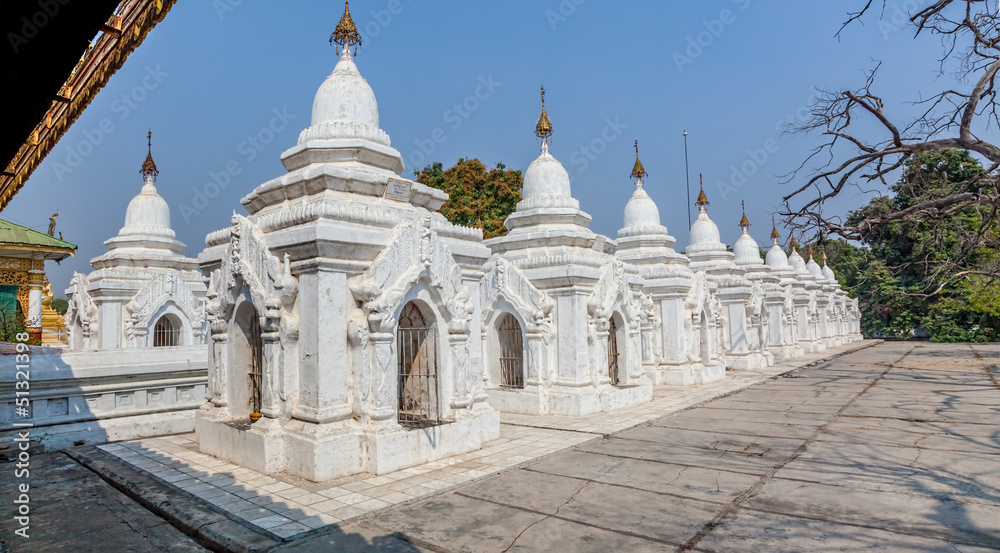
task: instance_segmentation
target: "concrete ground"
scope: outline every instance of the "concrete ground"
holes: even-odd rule
[[[503,473],[415,502],[373,513],[358,521],[319,529],[289,543],[260,541],[258,551],[483,551],[630,551],[785,551],[982,552],[1000,549],[1000,345],[892,343],[871,347],[765,381],[738,392],[634,427],[593,439]],[[31,521],[38,532],[30,541],[11,540],[12,506],[7,484],[10,464],[0,464],[3,480],[0,528],[11,551],[151,551],[168,542],[170,550],[198,550],[189,539],[61,454],[46,454],[54,460],[39,489]],[[198,500],[165,494],[156,504]]]

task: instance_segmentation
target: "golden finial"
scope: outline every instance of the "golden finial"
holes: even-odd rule
[[[550,145],[551,141],[550,137],[553,132],[553,127],[550,121],[545,108],[545,90],[543,85],[540,92],[541,96],[542,110],[535,129],[535,134],[544,142],[547,140]]]
[[[742,216],[739,225],[741,228],[748,229],[750,225],[745,213],[745,202],[741,200]]]
[[[807,247],[807,253],[810,259],[812,259],[813,255],[813,248],[811,244],[810,243]]]
[[[794,236],[792,236],[790,242],[790,250],[794,252],[795,251],[797,251],[798,245],[798,244]]]
[[[147,132],[148,150],[147,156],[142,165],[140,173],[143,175],[144,179],[152,178],[155,183],[156,178],[158,175],[158,171],[151,155],[151,130]]]
[[[696,205],[700,207],[710,205],[706,195],[705,195],[703,187],[703,178],[702,174],[699,174],[700,187],[700,191],[696,201]]]
[[[827,255],[824,248],[824,250],[821,253],[824,266],[827,264]]]
[[[345,0],[345,11],[333,33],[331,34],[330,41],[331,45],[335,43],[348,50],[351,46],[355,46],[355,55],[357,55],[357,46],[360,46],[362,42],[361,37],[353,21],[349,12],[349,1]],[[341,51],[337,47],[336,51],[339,55]]]
[[[773,215],[772,217],[772,231],[771,236],[772,240],[778,240],[780,237],[780,235],[776,228],[776,224]]]
[[[638,141],[636,140],[634,144],[635,149],[636,153],[636,160],[633,168],[631,174],[632,179],[637,180],[644,178],[647,174],[639,158],[638,151]]]

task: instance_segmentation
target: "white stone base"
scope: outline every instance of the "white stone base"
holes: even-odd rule
[[[797,358],[802,356],[804,352],[801,347],[795,346],[772,346],[768,349],[773,355],[776,362]]]
[[[686,386],[714,382],[725,378],[725,367],[721,365],[714,365],[706,366],[699,363],[691,363],[680,365],[661,365],[655,369],[647,370],[647,376],[654,386],[666,385],[673,386]]]
[[[726,369],[739,371],[746,370],[753,370],[761,367],[761,362],[759,354],[746,353],[737,355],[731,354],[727,354],[722,356]]]
[[[499,437],[499,412],[487,406],[477,405],[475,409],[459,411],[454,422],[423,428],[403,427],[392,421],[364,430],[353,420],[324,424],[316,424],[295,420],[285,422],[264,418],[244,429],[240,425],[227,424],[226,410],[213,408],[198,411],[196,428],[200,451],[266,474],[284,473],[319,482],[363,472],[382,474],[480,449],[483,443]]]
[[[633,385],[623,386],[601,385],[597,387],[587,386],[576,388],[564,386],[553,386],[550,390],[548,396],[548,414],[571,416],[577,416],[600,412],[610,412],[642,404],[652,400],[652,384],[644,375],[640,382]]]
[[[52,450],[86,444],[89,445],[192,432],[195,427],[195,410],[190,410],[137,415],[99,420],[76,422],[29,428],[30,438],[44,444],[47,449]],[[8,430],[0,433],[0,442],[12,440],[17,436],[17,430]]]
[[[800,341],[799,344],[805,353],[814,353],[823,351],[827,348],[822,342],[816,341]]]

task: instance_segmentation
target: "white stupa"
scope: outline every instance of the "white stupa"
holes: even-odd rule
[[[641,291],[643,280],[637,268],[614,257],[615,242],[588,229],[592,217],[579,209],[579,201],[572,197],[569,175],[561,164],[550,152],[550,138],[554,130],[545,107],[545,88],[541,88],[542,110],[534,130],[542,149],[525,173],[521,201],[504,222],[509,234],[484,241],[493,251],[482,289],[485,329],[501,331],[508,315],[526,328],[529,352],[523,385],[509,385],[498,365],[488,359],[487,373],[489,401],[500,410],[520,413],[576,415],[615,410],[649,401],[653,390],[643,366],[641,333],[653,332]],[[638,223],[656,220],[652,230],[666,232],[659,224],[655,206],[646,203],[630,215]],[[495,341],[490,347],[504,349],[504,341]],[[531,297],[541,302],[540,306],[532,305]]]
[[[209,234],[198,263],[211,278],[209,308],[213,340],[209,358],[209,400],[196,416],[200,451],[267,473],[286,473],[317,482],[361,472],[380,474],[471,451],[499,435],[499,413],[488,405],[482,387],[482,340],[478,285],[489,251],[482,243],[482,230],[451,225],[438,211],[447,198],[447,193],[401,177],[404,161],[380,126],[376,96],[359,71],[351,51],[362,41],[345,3],[345,11],[330,41],[340,49],[337,65],[315,94],[310,125],[280,158],[288,172],[258,186],[241,200],[249,215],[233,215],[230,226]]]
[[[658,207],[643,187],[647,174],[638,156],[638,141],[635,142],[636,158],[631,174],[635,189],[625,208],[623,226],[618,232],[616,257],[638,267],[645,281],[643,288],[654,303],[654,313],[660,324],[647,343],[643,342],[643,358],[646,373],[654,384],[680,385],[711,382],[725,377],[724,367],[718,358],[715,318],[706,286],[696,286],[687,257],[674,251],[675,240],[661,223]]]
[[[699,213],[691,228],[686,253],[691,261],[690,266],[693,271],[706,273],[718,299],[721,303],[719,349],[726,368],[741,370],[759,368],[762,364],[758,356],[751,351],[750,335],[746,322],[746,302],[752,297],[752,284],[745,277],[745,269],[734,262],[734,256],[721,241],[718,226],[709,218],[708,211],[709,202],[702,185],[696,203]]]
[[[109,251],[92,259],[91,264],[95,270],[88,275],[76,274],[66,292],[70,303],[67,319],[73,348],[102,350],[133,347],[191,346],[205,343],[207,331],[204,309],[206,289],[195,259],[181,255],[186,245],[176,239],[167,202],[159,195],[155,185],[159,172],[151,156],[151,131],[148,135],[148,152],[140,171],[144,185],[127,207],[124,224],[117,235],[104,242]],[[96,315],[96,321],[87,315],[88,311]]]

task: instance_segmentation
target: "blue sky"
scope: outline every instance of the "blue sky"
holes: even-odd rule
[[[523,170],[539,153],[532,131],[539,112],[538,86],[546,85],[548,110],[555,128],[552,151],[572,175],[574,193],[600,233],[615,237],[633,187],[629,179],[636,138],[648,176],[646,184],[680,250],[688,240],[683,131],[688,131],[692,200],[703,172],[712,215],[729,245],[739,236],[740,201],[745,199],[754,237],[767,242],[771,215],[790,186],[777,178],[800,164],[819,137],[782,135],[777,125],[808,103],[814,88],[857,88],[877,59],[883,62],[878,88],[891,116],[905,118],[914,111],[907,103],[954,83],[936,73],[940,44],[932,37],[913,39],[912,32],[892,23],[897,10],[911,8],[914,0],[891,1],[883,24],[875,16],[835,37],[846,12],[865,3],[806,0],[724,0],[678,1],[516,0],[501,2],[460,2],[456,0],[354,0],[350,8],[365,42],[356,62],[379,99],[381,125],[406,160],[406,176],[434,160],[449,166],[464,156]],[[120,230],[128,202],[140,190],[147,129],[153,130],[153,153],[160,172],[157,188],[171,206],[173,226],[191,256],[197,256],[208,232],[227,226],[232,211],[244,212],[238,200],[259,184],[285,172],[279,157],[308,125],[313,96],[337,59],[327,40],[343,10],[338,0],[255,1],[179,2],[81,116],[0,217],[44,231],[52,212],[59,209],[58,230],[79,248],[77,256],[47,268],[58,297],[75,271],[90,272],[89,259],[106,251],[102,242]],[[852,190],[828,208],[844,212],[865,202],[861,194]]]

